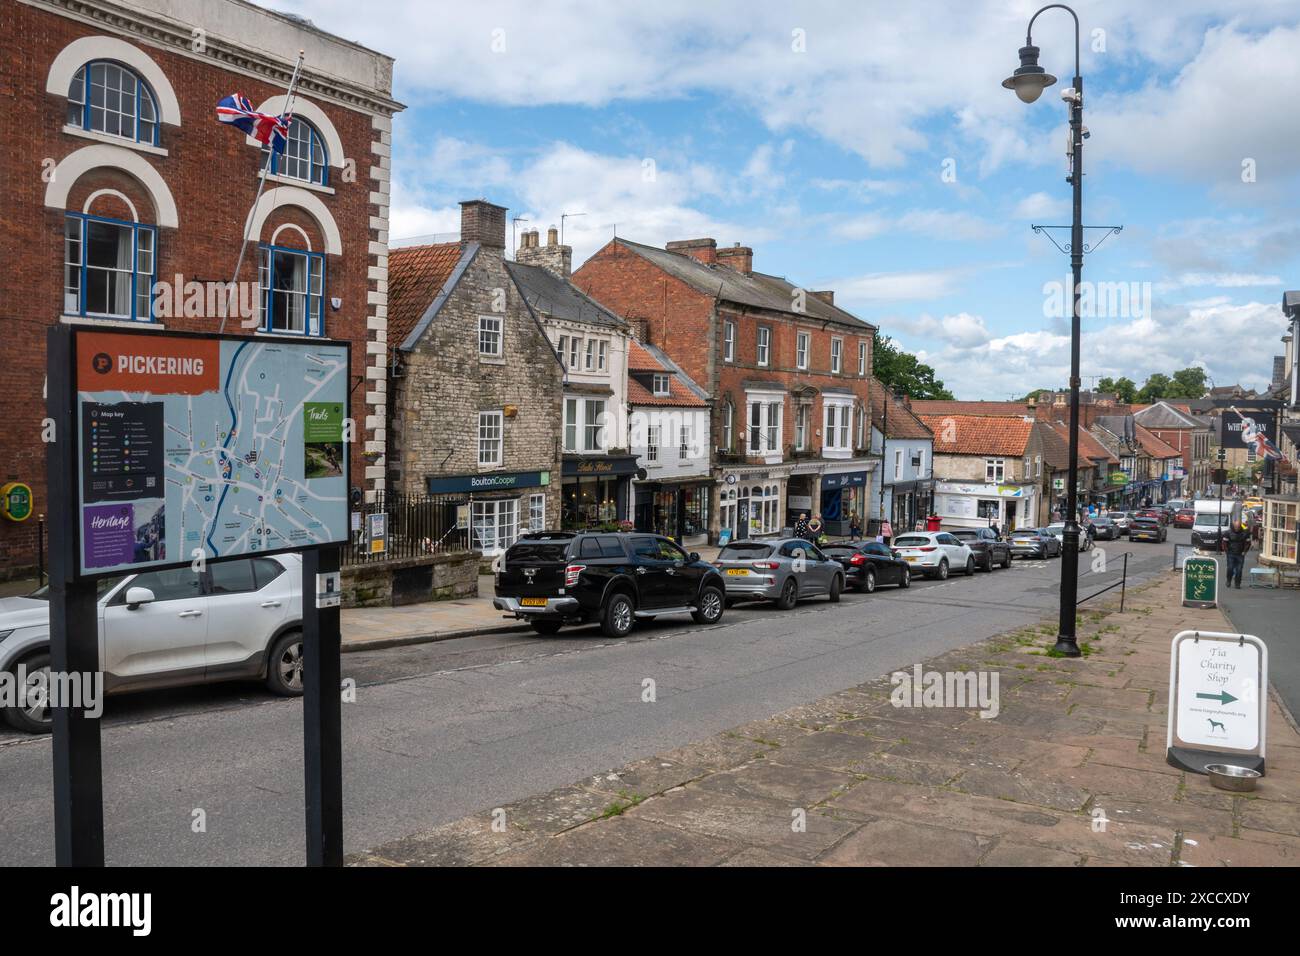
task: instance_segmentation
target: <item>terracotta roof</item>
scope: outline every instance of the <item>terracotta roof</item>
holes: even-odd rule
[[[628,371],[650,371],[661,372],[665,370],[664,365],[641,344],[635,340],[631,340],[629,344],[628,363]]]
[[[1099,459],[1112,464],[1119,464],[1119,459],[1115,456],[1093,435],[1080,425],[1078,442],[1080,462],[1094,461]],[[1069,426],[1064,421],[1051,422],[1049,428],[1055,439],[1051,440],[1054,448],[1059,440],[1059,467],[1068,469],[1068,446]],[[1057,465],[1058,459],[1047,454],[1047,459]]]
[[[1041,422],[1036,424],[1038,431],[1044,462],[1053,470],[1061,470],[1068,469],[1069,459],[1068,426],[1061,423]]]
[[[925,400],[914,399],[911,403],[912,411],[919,415],[955,415],[996,416],[1000,417],[1018,415],[1033,416],[1034,412],[1026,402]]]
[[[1183,453],[1167,444],[1146,428],[1139,424],[1136,427],[1136,435],[1143,450],[1154,459],[1181,458]]]
[[[934,454],[993,455],[1023,457],[1034,423],[1021,417],[1007,416],[1000,417],[971,415],[923,415],[919,418],[934,434]]]
[[[396,347],[400,347],[450,278],[462,254],[462,246],[457,242],[401,247],[390,249],[388,263],[388,321],[387,342]]]
[[[929,439],[933,437],[930,431],[911,409],[894,397],[879,379],[872,376],[868,382],[873,426],[885,433],[885,408],[888,401],[888,432],[885,438],[910,439]]]
[[[629,372],[667,374],[671,375],[670,394],[666,396],[657,396],[629,373],[627,382],[628,403],[632,405],[675,407],[708,407],[707,393],[702,389],[664,353],[655,347],[645,345],[635,340],[629,340],[628,366]]]

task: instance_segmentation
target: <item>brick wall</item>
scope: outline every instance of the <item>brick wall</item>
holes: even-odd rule
[[[179,103],[181,125],[161,125],[161,153],[114,143],[112,147],[147,163],[164,181],[177,209],[179,228],[158,228],[157,278],[170,283],[178,272],[188,281],[230,281],[244,224],[256,191],[261,157],[240,132],[216,122],[213,111],[218,100],[238,90],[254,104],[285,92],[284,85],[259,79],[219,58],[216,42],[206,53],[194,53],[188,31],[171,36],[151,29],[146,42],[129,7],[100,24],[87,23],[37,6],[0,0],[0,180],[6,192],[5,227],[0,233],[0,251],[9,267],[0,291],[0,327],[6,334],[6,360],[0,367],[0,389],[6,397],[7,426],[0,431],[0,480],[21,480],[33,485],[35,513],[48,513],[41,421],[44,416],[45,331],[63,312],[63,210],[46,207],[46,192],[62,161],[78,150],[111,141],[64,132],[67,98],[44,90],[58,53],[79,37],[114,37],[144,51],[165,75]],[[311,61],[306,62],[302,97],[325,111],[357,173],[351,182],[340,168],[329,169],[329,190],[308,190],[329,210],[341,237],[341,254],[326,256],[325,335],[353,342],[351,381],[369,383],[351,394],[360,440],[352,446],[351,469],[357,486],[377,471],[362,459],[363,451],[383,453],[383,304],[386,300],[388,117],[359,103],[355,88],[332,98],[332,82],[313,75]],[[65,208],[78,212],[96,189],[114,188],[132,200],[142,222],[157,224],[158,211],[149,191],[136,178],[115,168],[92,168],[71,185]],[[306,230],[315,251],[323,249],[323,231],[311,216],[297,207],[277,209],[250,243],[239,280],[256,283],[258,276],[257,242],[267,242],[281,223],[294,222]],[[0,521],[0,576],[33,564],[35,552],[35,520],[20,526]],[[216,331],[220,319],[172,317],[161,321],[169,331]],[[98,196],[89,212],[130,220],[130,211],[119,198]],[[306,245],[295,231],[285,230],[276,242],[293,248]],[[304,46],[311,50],[319,34],[301,30]],[[338,312],[329,306],[331,296],[343,300]],[[387,100],[387,91],[372,90],[375,100]],[[259,36],[242,38],[258,50]],[[241,332],[237,319],[225,331]],[[267,189],[293,183],[270,182]]]

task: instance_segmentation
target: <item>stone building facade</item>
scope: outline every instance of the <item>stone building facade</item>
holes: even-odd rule
[[[389,446],[387,477],[391,488],[408,494],[438,494],[446,510],[446,528],[471,528],[474,547],[488,554],[500,553],[523,531],[556,525],[560,511],[560,438],[564,371],[537,316],[509,271],[504,257],[506,209],[482,200],[463,202],[460,242],[393,249],[389,261],[389,307],[392,398],[387,411]]]
[[[217,332],[221,319],[206,308],[178,315],[174,285],[230,282],[245,230],[250,241],[239,278],[259,307],[254,329],[229,321],[225,331],[264,336],[322,336],[352,343],[353,414],[357,427],[349,458],[353,486],[369,493],[382,484],[386,393],[386,277],[392,116],[403,107],[391,97],[393,60],[295,18],[234,0],[0,0],[0,176],[6,199],[0,242],[9,269],[0,290],[0,326],[7,335],[0,385],[7,400],[5,428],[0,429],[0,484],[20,481],[33,489],[32,519],[19,523],[0,520],[0,577],[29,573],[37,555],[37,517],[63,505],[47,499],[43,434],[46,328],[54,324]],[[251,217],[264,155],[249,138],[214,119],[217,101],[239,91],[260,111],[279,113],[299,50],[305,54],[289,138],[308,158],[277,164]],[[319,290],[303,322],[268,320],[266,282],[271,257],[318,277]]]

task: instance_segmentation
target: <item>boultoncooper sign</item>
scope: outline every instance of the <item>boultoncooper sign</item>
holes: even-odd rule
[[[428,477],[426,481],[428,494],[438,494],[477,492],[483,493],[544,486],[550,483],[550,471],[535,471],[533,472],[501,473],[444,477]]]

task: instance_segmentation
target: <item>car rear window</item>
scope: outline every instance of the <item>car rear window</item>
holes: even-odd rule
[[[509,549],[505,559],[507,563],[520,562],[550,562],[559,563],[565,561],[567,556],[570,540],[530,542],[520,542]]]
[[[726,545],[719,553],[719,560],[751,560],[768,557],[772,552],[772,548],[768,545],[756,543],[739,543]]]
[[[823,552],[828,555],[839,556],[851,555],[857,552],[857,548],[847,545],[839,545],[835,546],[824,547]]]
[[[963,540],[975,540],[979,538],[978,532],[971,530],[957,530],[950,533],[954,536]]]
[[[905,535],[894,540],[893,544],[897,547],[912,547],[929,545],[931,542],[929,538],[915,535]]]

